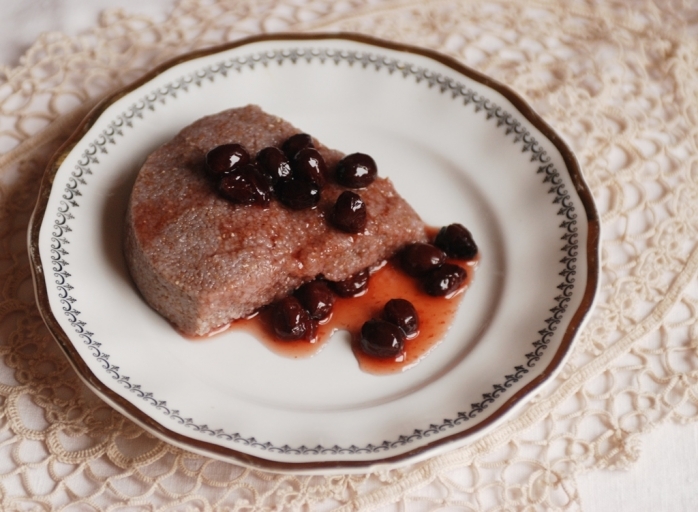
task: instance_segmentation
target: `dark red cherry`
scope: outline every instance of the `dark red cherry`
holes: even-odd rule
[[[291,341],[304,339],[311,340],[315,333],[315,325],[310,318],[307,312],[302,306],[296,297],[292,296],[288,296],[272,305],[272,327],[276,335],[283,340]]]
[[[235,204],[260,206],[265,208],[269,206],[272,195],[272,191],[270,185],[253,164],[248,164],[224,176],[219,183],[219,190],[222,195]]]
[[[293,176],[296,179],[301,179],[307,181],[311,181],[321,187],[326,183],[327,167],[323,157],[317,150],[311,147],[305,147],[297,152],[293,158],[292,162]]]
[[[349,233],[357,233],[361,232],[365,229],[367,222],[367,209],[365,204],[359,195],[350,191],[344,191],[337,199],[331,214],[331,219],[334,226],[343,231]]]
[[[412,303],[404,299],[399,298],[397,299],[392,299],[385,304],[383,312],[383,319],[400,327],[408,338],[415,336],[418,332],[419,326],[419,321],[417,312]]]
[[[248,163],[250,159],[249,155],[245,149],[239,144],[226,144],[215,147],[207,153],[205,161],[207,173],[214,179],[220,179],[225,175],[235,170],[240,168]]]
[[[362,188],[371,184],[375,179],[377,175],[377,167],[373,158],[368,155],[360,153],[353,153],[343,158],[338,164],[335,173],[336,181],[341,185],[350,188]]]
[[[370,274],[368,270],[365,269],[342,281],[330,281],[329,284],[333,291],[339,296],[344,298],[358,296],[367,290],[369,281]]]
[[[478,248],[469,230],[460,224],[454,223],[441,229],[437,235],[435,241],[435,245],[440,248],[450,257],[458,259],[472,259],[478,254]]]
[[[458,265],[446,263],[428,274],[423,279],[423,286],[426,293],[432,296],[446,296],[455,292],[461,287],[467,276],[466,271]]]
[[[280,180],[291,179],[291,166],[285,154],[279,149],[275,147],[266,147],[257,154],[256,159],[262,172],[269,180],[272,184],[276,184]]]
[[[292,160],[295,155],[302,149],[308,147],[314,148],[311,135],[304,133],[299,133],[290,137],[283,143],[282,148],[289,160]]]
[[[372,319],[363,324],[361,331],[360,344],[361,350],[367,354],[379,358],[387,358],[394,357],[400,354],[404,350],[405,335],[403,331],[396,325],[381,319]]]
[[[443,265],[446,260],[446,254],[440,249],[430,244],[416,242],[409,245],[400,251],[400,262],[403,269],[409,276],[417,277],[425,274]]]
[[[331,314],[335,299],[335,297],[326,282],[320,280],[316,280],[304,284],[294,292],[294,294],[308,313],[311,319],[319,321],[327,319]]]
[[[298,179],[292,179],[279,181],[276,185],[275,189],[281,203],[285,206],[293,210],[301,210],[315,207],[320,200],[321,194],[320,187],[315,183]]]

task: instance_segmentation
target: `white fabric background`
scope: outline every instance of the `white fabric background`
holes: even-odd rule
[[[638,463],[628,472],[598,471],[579,477],[579,487],[581,501],[586,512],[665,511],[698,511],[698,424],[679,426],[671,424],[662,427],[643,438],[642,455]],[[164,19],[175,0],[0,0],[0,65],[12,67],[17,65],[21,56],[41,33],[55,31],[74,35],[96,24],[100,12],[105,9],[123,9],[131,13],[143,14],[157,20]]]

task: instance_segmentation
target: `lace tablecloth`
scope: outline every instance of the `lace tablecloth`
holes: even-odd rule
[[[637,458],[639,437],[663,422],[688,423],[698,418],[698,283],[698,43],[695,35],[698,7],[689,3],[656,1],[618,2],[408,1],[181,0],[165,22],[157,23],[118,11],[107,11],[98,27],[75,39],[55,34],[39,38],[18,67],[0,69],[0,162],[2,181],[0,267],[0,354],[0,451],[0,509],[56,509],[69,504],[86,509],[160,510],[268,509],[366,509],[398,502],[420,510],[451,505],[465,510],[580,509],[575,477],[583,471],[627,466]],[[206,459],[160,442],[99,401],[79,381],[43,325],[35,307],[26,250],[26,228],[46,161],[95,101],[175,55],[257,33],[279,31],[354,31],[439,50],[515,88],[568,142],[576,153],[599,206],[603,224],[602,283],[598,305],[563,372],[514,418],[474,444],[410,467],[362,476],[305,477],[276,475]]]

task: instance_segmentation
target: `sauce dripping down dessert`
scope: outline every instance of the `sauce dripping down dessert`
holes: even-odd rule
[[[127,212],[124,247],[127,263],[133,279],[146,301],[186,336],[203,337],[232,325],[249,327],[279,346],[285,345],[288,353],[303,345],[317,347],[339,327],[352,331],[353,345],[363,368],[372,371],[363,358],[404,363],[415,350],[404,349],[425,334],[419,326],[420,308],[404,297],[390,297],[379,312],[374,306],[358,328],[340,311],[357,308],[355,295],[375,296],[374,289],[386,289],[386,285],[372,286],[366,295],[363,288],[390,271],[411,278],[421,296],[442,298],[462,291],[471,277],[477,249],[465,227],[452,224],[429,238],[426,226],[385,177],[381,178],[372,157],[358,152],[347,156],[328,148],[286,122],[251,105],[199,119],[148,157],[134,184]],[[463,256],[463,246],[470,245],[472,254]]]
[[[282,339],[275,335],[272,313],[275,303],[266,307],[253,317],[236,321],[231,325],[232,329],[250,333],[273,351],[287,357],[294,358],[308,357],[318,352],[336,331],[345,331],[349,333],[353,351],[360,366],[366,372],[376,374],[387,374],[401,372],[413,366],[430,352],[444,337],[451,324],[465,290],[472,280],[478,258],[467,261],[457,261],[467,272],[466,280],[453,297],[432,297],[424,291],[419,280],[412,278],[404,272],[398,257],[393,257],[384,265],[371,274],[366,292],[355,297],[334,296],[333,305],[326,317],[317,323],[314,338],[291,341]],[[404,345],[392,355],[388,353],[383,357],[375,357],[366,352],[361,345],[363,325],[374,319],[385,319],[387,310],[402,308],[387,305],[394,301],[408,301],[417,313],[417,333],[408,328],[404,330]],[[387,315],[396,326],[413,324],[404,315],[400,321],[393,312]],[[321,279],[313,282],[326,284]]]

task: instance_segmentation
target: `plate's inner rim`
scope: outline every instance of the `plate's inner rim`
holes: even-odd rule
[[[178,79],[154,90],[138,99],[124,112],[117,116],[85,149],[65,185],[51,233],[51,262],[62,310],[75,331],[108,376],[172,420],[193,430],[234,444],[286,455],[319,456],[338,455],[346,456],[384,453],[427,438],[432,441],[464,423],[479,416],[527,374],[543,356],[563,319],[573,295],[579,249],[576,207],[564,179],[536,138],[511,114],[493,102],[454,79],[429,69],[394,58],[365,51],[299,47],[261,51],[222,61],[183,75]],[[71,294],[70,274],[66,270],[68,252],[65,247],[69,243],[70,233],[71,208],[76,208],[82,187],[88,186],[86,179],[99,164],[98,155],[108,153],[108,145],[115,145],[118,137],[138,119],[179,94],[188,92],[190,87],[203,85],[219,76],[226,76],[231,71],[240,72],[274,64],[299,61],[346,64],[363,69],[387,69],[389,73],[401,73],[405,79],[412,78],[417,84],[423,81],[442,94],[451,94],[454,101],[461,101],[464,108],[472,105],[476,114],[480,113],[505,131],[505,137],[512,136],[512,143],[521,144],[523,153],[530,153],[530,161],[539,164],[537,171],[553,203],[560,205],[557,215],[561,217],[560,232],[563,243],[559,283],[556,287],[554,302],[550,317],[542,321],[538,339],[531,343],[532,350],[525,354],[526,361],[516,365],[493,385],[491,391],[483,394],[481,401],[471,404],[469,410],[456,412],[453,416],[380,444],[360,446],[283,446],[215,428],[197,422],[144,389],[121,372],[118,366],[103,349],[76,308],[76,300]]]

